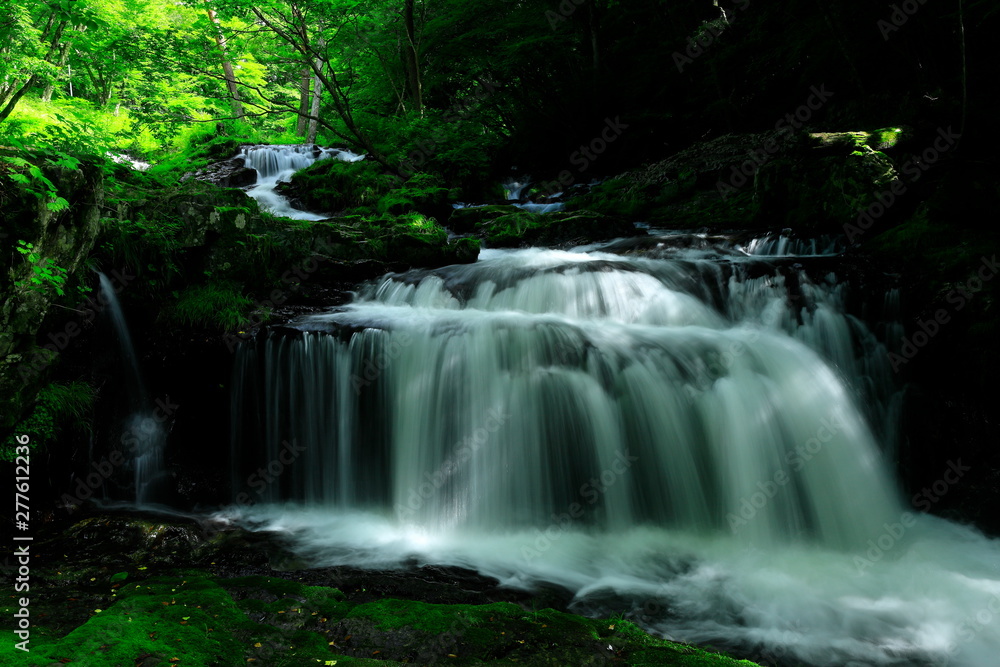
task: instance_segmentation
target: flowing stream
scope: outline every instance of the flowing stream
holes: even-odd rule
[[[433,563],[468,567],[520,588],[556,583],[575,594],[573,609],[590,614],[624,613],[652,631],[679,640],[731,648],[766,664],[855,665],[993,664],[1000,647],[1000,547],[973,530],[917,513],[904,505],[892,474],[899,395],[879,337],[848,311],[851,287],[815,257],[790,262],[767,256],[831,251],[831,241],[794,245],[767,238],[747,249],[716,253],[689,246],[657,257],[624,256],[599,249],[570,252],[548,250],[486,251],[474,265],[392,275],[365,285],[351,305],[301,320],[243,346],[237,356],[233,396],[234,486],[258,503],[238,502],[225,516],[248,527],[284,532],[311,563],[380,567]],[[871,299],[882,318],[892,318],[897,294]]]
[[[343,149],[323,148],[312,145],[260,145],[244,147],[241,152],[246,167],[256,170],[258,174],[257,184],[246,192],[257,201],[262,209],[276,216],[301,220],[319,221],[327,219],[329,216],[308,212],[294,208],[288,199],[275,190],[280,183],[290,181],[293,174],[321,159],[336,159],[347,162],[354,162],[364,159],[363,155],[355,154]]]

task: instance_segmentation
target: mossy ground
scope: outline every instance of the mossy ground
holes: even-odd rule
[[[33,545],[30,592],[5,595],[0,606],[8,619],[19,609],[18,597],[30,596],[30,652],[19,651],[11,641],[0,645],[0,664],[21,667],[46,667],[56,664],[120,667],[202,667],[340,665],[672,665],[688,667],[753,666],[754,663],[655,638],[627,620],[592,619],[533,605],[490,600],[473,591],[475,580],[456,573],[444,576],[453,583],[428,585],[426,572],[408,590],[404,574],[358,572],[348,577],[324,571],[279,572],[253,565],[259,552],[238,533],[217,533],[208,538],[192,524],[159,523],[154,520],[93,516]],[[438,603],[393,596],[391,590],[446,599],[461,598],[486,602]]]
[[[0,659],[5,665],[33,667],[61,664],[156,667],[260,664],[275,667],[310,665],[384,665],[407,664],[640,665],[717,666],[754,664],[651,637],[629,621],[588,619],[549,609],[532,612],[510,603],[444,605],[392,599],[355,605],[338,589],[303,584],[276,577],[259,576],[219,580],[200,570],[177,570],[145,578],[96,576],[82,591],[67,585],[65,606],[80,607],[75,615],[58,611],[60,605],[33,607],[30,652],[19,651],[8,642],[0,648]],[[16,611],[12,599],[5,601],[3,613],[8,616]]]

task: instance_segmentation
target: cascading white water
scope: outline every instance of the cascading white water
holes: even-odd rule
[[[891,402],[894,392],[884,349],[861,322],[844,313],[844,286],[831,275],[814,282],[805,272],[759,274],[746,263],[622,258],[612,254],[530,250],[492,253],[475,265],[393,276],[366,286],[351,306],[297,323],[305,333],[271,336],[239,352],[234,393],[235,485],[273,503],[232,510],[231,516],[247,525],[288,532],[315,563],[383,567],[415,561],[471,567],[517,587],[552,582],[574,591],[578,610],[590,613],[627,612],[650,629],[681,640],[707,642],[793,664],[930,664],[951,655],[956,665],[986,664],[1000,647],[1000,629],[989,626],[967,637],[966,617],[1000,599],[999,548],[971,530],[908,513],[900,502],[882,453],[859,404]]]
[[[564,210],[565,204],[561,202],[543,203],[528,202],[526,203],[515,203],[514,206],[523,210],[526,210],[533,213],[545,213],[556,212]]]
[[[799,238],[791,237],[785,234],[768,234],[751,240],[744,246],[739,247],[746,255],[758,256],[789,257],[806,256],[830,256],[838,254],[846,248],[845,237],[825,235],[817,238]]]
[[[517,201],[521,199],[523,190],[531,183],[525,179],[519,179],[517,180],[510,180],[503,183],[505,193],[507,201]]]
[[[132,469],[136,505],[146,505],[160,500],[158,490],[165,480],[164,455],[163,449],[166,443],[166,436],[161,419],[154,418],[154,411],[144,384],[127,323],[113,284],[105,274],[99,273],[101,293],[118,340],[126,384],[129,412],[122,426],[124,433],[121,441],[127,445],[125,452]]]
[[[294,173],[322,159],[332,158],[348,162],[357,162],[365,157],[340,149],[326,149],[311,145],[262,145],[244,147],[241,152],[245,162],[245,166],[258,172],[257,184],[246,193],[257,200],[261,208],[277,216],[295,219],[316,221],[326,219],[326,216],[295,209],[284,196],[275,191],[279,183],[289,181]]]

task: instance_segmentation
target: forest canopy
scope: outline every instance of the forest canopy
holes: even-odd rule
[[[0,22],[0,139],[6,144],[66,143],[78,150],[119,151],[155,159],[218,135],[272,143],[311,141],[349,146],[402,175],[429,169],[463,180],[478,177],[485,164],[548,163],[557,169],[581,142],[595,135],[607,118],[626,117],[632,128],[605,167],[673,151],[702,136],[769,125],[813,85],[826,85],[838,94],[836,109],[823,112],[833,121],[888,126],[930,116],[975,117],[975,95],[992,77],[986,37],[998,10],[985,0],[919,5],[896,16],[891,9],[854,0],[834,6],[796,1],[760,6],[747,0],[690,2],[590,0],[484,0],[474,3],[446,0],[7,0]]]

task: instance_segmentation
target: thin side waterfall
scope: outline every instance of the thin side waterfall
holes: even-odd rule
[[[132,470],[135,502],[139,505],[147,505],[161,500],[162,487],[166,481],[163,452],[166,442],[166,434],[161,420],[155,418],[154,410],[145,387],[127,323],[113,284],[105,274],[99,272],[100,288],[118,342],[126,385],[128,404],[128,413],[122,426],[122,442]]]
[[[257,339],[238,351],[233,392],[234,487],[259,504],[240,503],[226,515],[244,526],[286,532],[302,555],[316,564],[385,567],[417,562],[470,567],[512,586],[560,585],[575,593],[574,609],[593,614],[623,613],[662,635],[766,656],[773,663],[820,665],[988,664],[1000,647],[1000,629],[990,626],[964,641],[967,612],[1000,600],[1000,548],[974,531],[906,509],[890,472],[898,391],[880,338],[846,310],[850,286],[825,270],[814,275],[801,265],[783,269],[751,260],[653,259],[535,249],[486,252],[477,264],[388,276],[363,287],[353,303]],[[889,294],[881,306],[890,312],[897,298]]]
[[[329,217],[293,208],[287,199],[275,190],[279,183],[289,181],[294,173],[322,159],[336,159],[348,162],[360,161],[364,156],[340,149],[326,149],[313,145],[261,145],[244,147],[240,153],[244,158],[246,167],[256,170],[258,174],[257,184],[246,193],[257,200],[262,209],[280,217],[313,221],[323,220]]]

